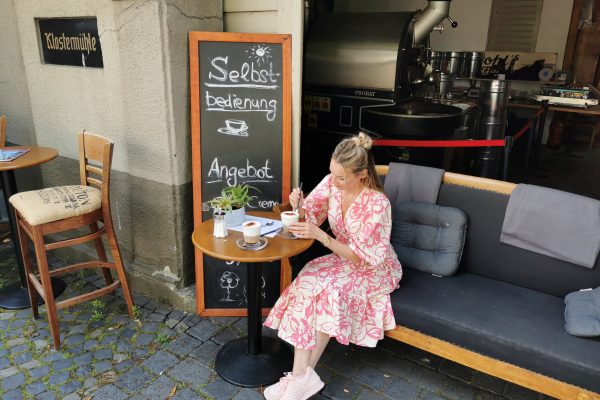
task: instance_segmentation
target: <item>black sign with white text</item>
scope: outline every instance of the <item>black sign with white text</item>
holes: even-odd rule
[[[96,18],[53,18],[51,19],[39,19],[38,21],[41,47],[45,63],[50,64],[78,66],[83,67],[103,68],[103,62],[102,53],[98,31]]]
[[[291,189],[291,35],[246,34],[227,32],[190,32],[190,73],[192,125],[192,168],[194,189],[194,222],[196,227],[213,217],[212,211],[205,202],[220,195],[222,189],[240,184],[247,184],[253,187],[251,200],[245,211],[270,211],[288,195]],[[196,252],[197,312],[204,316],[244,316],[247,308],[247,270],[236,261],[226,261]],[[282,285],[286,284],[285,264],[277,261],[263,264],[260,294],[261,307],[271,308],[279,296]]]

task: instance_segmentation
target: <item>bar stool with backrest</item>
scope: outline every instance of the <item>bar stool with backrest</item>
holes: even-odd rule
[[[9,199],[15,211],[33,315],[38,318],[38,294],[45,301],[51,333],[57,350],[61,344],[58,323],[57,310],[81,303],[107,294],[121,287],[129,313],[133,318],[133,304],[112,222],[109,197],[110,191],[110,176],[113,148],[113,143],[104,137],[86,132],[78,133],[79,145],[80,185],[54,187],[15,194]],[[83,269],[87,269],[101,267],[106,284],[99,289],[57,302],[54,298],[50,278]],[[89,241],[94,241],[98,259],[49,270],[47,258],[47,251],[83,243]],[[89,228],[92,232],[79,236],[47,244],[43,236],[85,227]],[[34,273],[27,245],[27,237],[34,243],[39,275]],[[112,256],[114,262],[108,262],[102,238],[106,234]],[[114,282],[110,270],[116,270],[119,279]],[[102,228],[98,226],[99,221],[103,223]]]

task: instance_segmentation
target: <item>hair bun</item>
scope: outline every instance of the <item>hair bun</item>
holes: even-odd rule
[[[352,139],[356,145],[364,148],[368,151],[372,146],[373,142],[372,138],[363,132],[359,132],[359,134],[355,136],[352,137]]]

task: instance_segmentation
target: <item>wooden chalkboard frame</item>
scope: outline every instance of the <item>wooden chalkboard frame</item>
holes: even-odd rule
[[[282,138],[282,177],[281,198],[285,199],[291,190],[291,132],[292,128],[291,103],[291,34],[256,34],[221,32],[190,32],[189,37],[190,65],[191,126],[192,134],[192,170],[194,227],[198,227],[202,222],[202,204],[204,200],[202,196],[201,126],[200,94],[201,94],[199,46],[201,42],[264,43],[271,44],[280,44],[282,48]],[[196,301],[196,310],[198,315],[205,316],[247,316],[247,308],[206,308],[204,296],[204,258],[202,253],[195,247]],[[291,268],[288,259],[282,259],[280,270],[280,292],[288,285],[291,279]],[[262,311],[263,315],[267,315],[270,310],[266,307]]]

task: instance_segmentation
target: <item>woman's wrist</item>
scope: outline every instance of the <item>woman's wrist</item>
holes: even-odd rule
[[[325,247],[329,247],[331,244],[331,238],[326,232],[322,232],[321,238],[319,240]]]

